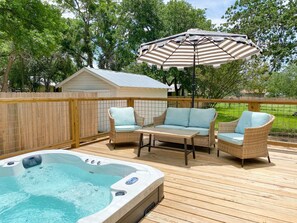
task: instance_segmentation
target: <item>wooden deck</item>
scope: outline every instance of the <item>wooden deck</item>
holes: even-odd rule
[[[156,149],[153,148],[149,154],[145,148],[141,150],[141,156],[137,158],[137,144],[119,146],[114,150],[107,140],[87,145],[73,150],[76,151],[112,158],[146,164],[159,169],[165,173],[164,194],[165,198],[142,220],[142,223],[163,222],[176,222],[180,223],[189,222],[230,222],[234,223],[255,222],[297,222],[297,150],[283,147],[269,147],[271,162],[269,165],[266,158],[247,160],[243,169],[240,160],[221,152],[219,158],[216,157],[216,151],[212,150],[211,154],[208,154],[208,150],[202,148],[197,151],[195,161],[189,154],[189,166],[184,166],[184,154],[180,152]]]

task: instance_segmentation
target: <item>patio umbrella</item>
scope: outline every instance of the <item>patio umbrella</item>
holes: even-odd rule
[[[207,31],[196,29],[191,29],[186,32],[167,37],[150,42],[141,44],[139,51],[138,62],[145,62],[150,65],[157,65],[157,67],[166,70],[172,67],[176,67],[181,70],[185,67],[193,67],[192,82],[192,107],[194,107],[194,93],[196,89],[195,78],[195,65],[211,65],[215,67],[234,60],[250,58],[250,56],[261,52],[261,49],[252,42],[246,35]]]

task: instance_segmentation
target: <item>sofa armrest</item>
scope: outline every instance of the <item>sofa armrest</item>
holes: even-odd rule
[[[231,133],[235,132],[235,129],[239,120],[238,118],[237,120],[229,122],[219,122],[218,128],[218,132],[221,133]]]
[[[164,124],[166,115],[166,111],[164,112],[160,115],[161,116],[155,117],[153,118],[154,126],[160,125]]]
[[[144,126],[144,117],[140,116],[139,116],[134,110],[135,120],[137,124],[138,125],[142,127]]]

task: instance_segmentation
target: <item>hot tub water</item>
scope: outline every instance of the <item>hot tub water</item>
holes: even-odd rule
[[[71,223],[75,222],[79,219],[99,211],[109,205],[112,200],[110,186],[121,179],[121,176],[106,175],[89,172],[70,164],[52,163],[47,164],[43,164],[26,169],[23,173],[17,176],[10,176],[0,177],[0,222],[33,223],[47,222],[64,223]]]

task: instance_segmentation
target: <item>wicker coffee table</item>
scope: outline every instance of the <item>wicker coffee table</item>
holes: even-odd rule
[[[194,160],[195,158],[195,153],[194,138],[198,133],[197,131],[189,130],[182,130],[165,128],[161,128],[147,127],[148,128],[144,128],[134,131],[140,134],[139,144],[138,151],[138,157],[140,157],[140,153],[142,148],[144,147],[148,147],[148,150],[150,153],[151,147],[158,148],[173,150],[178,151],[182,151],[184,152],[185,160],[185,165],[188,165],[188,154],[192,153],[193,155]],[[168,136],[177,138],[184,139],[184,148],[183,150],[176,148],[161,146],[152,145],[152,136]],[[143,145],[143,138],[144,134],[149,135],[149,140],[148,144]],[[187,148],[187,140],[191,140],[192,147],[190,151]]]

